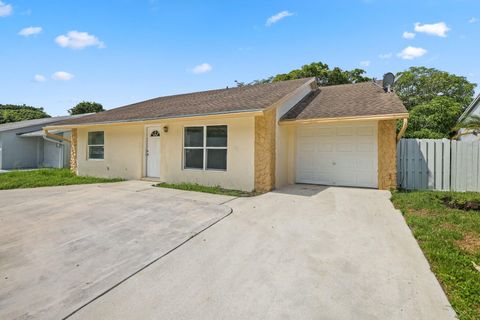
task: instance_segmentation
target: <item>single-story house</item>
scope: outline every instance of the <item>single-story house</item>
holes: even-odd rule
[[[465,120],[472,116],[480,116],[480,93],[465,110],[462,114],[458,120],[458,124]],[[480,132],[474,131],[472,131],[466,132],[464,128],[459,131],[460,134],[458,139],[462,141],[478,141],[480,138],[479,133],[480,135]]]
[[[267,191],[290,183],[303,183],[388,189],[396,187],[396,124],[398,119],[405,119],[409,116],[398,96],[374,82],[319,87],[315,78],[285,81],[161,97],[44,127],[47,133],[53,130],[71,130],[72,151],[71,168],[79,175],[133,179],[149,178],[170,183],[188,182],[242,190]]]
[[[75,118],[80,116],[63,116],[61,117],[53,117],[0,124],[0,169],[4,170],[19,169],[25,169],[45,167],[60,168],[70,166],[70,144],[63,140],[57,140],[44,137],[43,126],[52,125],[61,121]],[[71,132],[69,131],[56,131],[57,135],[68,138]]]

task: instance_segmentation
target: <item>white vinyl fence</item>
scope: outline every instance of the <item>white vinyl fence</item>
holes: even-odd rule
[[[444,139],[401,139],[397,146],[397,180],[399,188],[421,190],[425,189],[450,191],[480,191],[480,141],[467,142]]]

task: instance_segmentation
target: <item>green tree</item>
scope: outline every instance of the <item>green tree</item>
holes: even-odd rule
[[[0,124],[5,123],[22,121],[27,120],[37,119],[51,117],[43,109],[25,105],[22,105],[0,104]]]
[[[264,79],[256,80],[250,83],[238,82],[239,86],[282,81],[312,77],[316,77],[319,81],[320,84],[325,86],[330,85],[344,84],[362,82],[371,81],[371,79],[365,76],[365,70],[360,69],[346,70],[336,67],[331,70],[327,64],[320,62],[314,62],[308,65],[304,65],[299,69],[295,69],[287,73],[274,75],[275,76]]]
[[[83,101],[79,103],[74,107],[68,110],[69,114],[71,115],[75,115],[89,113],[96,113],[100,112],[105,111],[103,107],[100,103]]]
[[[424,138],[431,139],[448,138],[451,131],[455,125],[458,118],[461,114],[463,110],[463,105],[454,99],[455,98],[444,96],[438,96],[429,101],[413,107],[410,111],[410,117],[409,122],[405,136],[408,138]]]
[[[432,68],[420,67],[412,67],[407,70],[397,74],[397,80],[394,86],[395,91],[403,102],[408,111],[418,105],[426,103],[439,96],[446,96],[461,104],[464,109],[473,100],[474,90],[476,85],[470,82],[464,77],[452,74]]]

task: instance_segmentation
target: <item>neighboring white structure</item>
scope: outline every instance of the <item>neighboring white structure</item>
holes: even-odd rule
[[[58,141],[44,138],[42,129],[44,126],[51,125],[70,118],[84,115],[66,116],[29,120],[4,124],[0,124],[0,170],[25,169],[47,167],[56,168],[69,167],[70,163],[70,145],[63,141]],[[70,137],[70,131],[62,131],[55,134]]]
[[[480,93],[474,100],[466,109],[459,119],[458,122],[460,122],[472,116],[480,116]],[[473,134],[468,134],[460,136],[458,140],[465,141],[476,141],[480,140],[480,133],[476,134],[477,133],[471,133]],[[463,128],[462,130],[461,128],[460,133],[464,132]]]

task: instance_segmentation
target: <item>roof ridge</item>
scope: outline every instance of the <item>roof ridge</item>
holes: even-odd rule
[[[363,82],[349,83],[340,84],[328,85],[319,85],[319,88],[328,88],[344,86],[352,86],[356,85],[371,84],[375,85],[375,83],[371,81],[361,81]]]
[[[276,84],[296,81],[305,80],[309,80],[315,77],[309,77],[305,78],[294,79],[283,81],[264,83],[255,84],[238,87],[232,87],[212,89],[201,91],[182,93],[171,95],[160,96],[125,105],[108,110],[102,112],[106,112],[111,110],[115,110],[122,109],[128,107],[133,107],[136,105],[145,103],[153,101],[164,98],[184,97],[185,96],[200,94],[220,92],[225,92],[228,90],[235,90],[237,91],[265,86]]]

